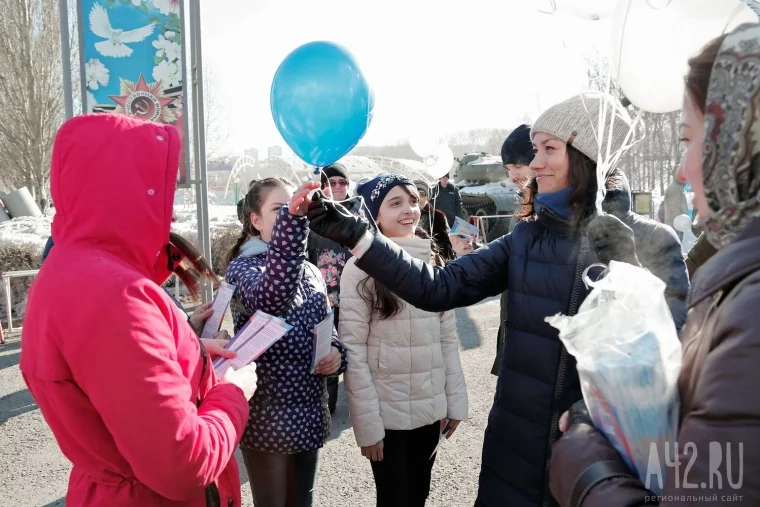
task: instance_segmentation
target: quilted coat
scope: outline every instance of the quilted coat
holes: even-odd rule
[[[351,259],[344,270],[341,282],[342,305],[341,309],[340,336],[348,351],[348,367],[345,374],[345,385],[351,420],[358,445],[363,447],[375,444],[384,438],[385,430],[409,430],[432,424],[446,417],[457,420],[467,420],[468,404],[465,380],[458,352],[459,342],[456,331],[456,320],[453,312],[427,312],[402,301],[400,313],[382,320],[373,315],[360,293],[363,289],[360,283],[368,277]],[[431,241],[419,238],[407,239],[395,238],[394,242],[416,258],[429,263],[431,257]],[[365,287],[372,293],[374,282],[370,279]]]
[[[319,270],[306,260],[306,243],[309,230],[305,218],[291,215],[284,205],[278,215],[269,244],[256,237],[244,245],[239,256],[229,264],[225,279],[236,287],[231,306],[236,333],[243,326],[255,311],[259,310],[283,318],[293,328],[257,359],[257,390],[250,402],[250,417],[240,445],[257,451],[286,454],[313,451],[321,448],[329,436],[331,420],[327,405],[326,377],[311,373],[311,365],[314,348],[313,328],[326,318],[329,306],[325,283]],[[346,355],[344,347],[333,333],[333,344],[341,353],[342,363],[337,375],[345,371]]]

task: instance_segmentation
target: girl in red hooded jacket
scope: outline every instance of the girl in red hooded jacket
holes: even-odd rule
[[[75,117],[62,126],[55,139],[51,171],[51,192],[58,209],[52,226],[56,243],[30,290],[22,342],[20,367],[26,383],[63,452],[73,464],[65,503],[74,506],[240,506],[239,474],[233,454],[248,416],[247,400],[254,394],[256,377],[253,366],[230,372],[219,382],[210,361],[188,320],[159,285],[181,264],[181,253],[168,242],[181,143],[174,127],[141,121],[124,115],[100,114]]]

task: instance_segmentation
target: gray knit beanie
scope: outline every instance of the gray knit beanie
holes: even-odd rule
[[[612,130],[612,144],[610,150],[611,155],[623,146],[626,137],[631,127],[631,121],[629,115],[618,101],[608,95],[596,92],[585,92],[557,104],[544,111],[531,127],[531,140],[539,132],[544,132],[565,141],[598,164],[598,154],[597,133],[599,125],[600,108],[607,102],[607,113],[604,125],[604,139],[602,143],[602,155],[606,154],[608,137]],[[614,114],[614,120],[610,130],[610,118]]]

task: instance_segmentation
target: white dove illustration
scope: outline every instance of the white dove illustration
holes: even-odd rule
[[[97,51],[102,55],[108,57],[120,58],[130,56],[133,50],[125,44],[130,43],[134,43],[142,41],[152,34],[155,26],[155,21],[143,27],[127,31],[112,28],[107,11],[101,4],[94,4],[89,16],[90,26],[92,33],[107,40],[99,42],[94,45]]]

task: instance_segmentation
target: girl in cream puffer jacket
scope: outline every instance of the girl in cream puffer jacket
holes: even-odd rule
[[[348,352],[348,365],[345,375],[345,388],[354,432],[363,455],[370,459],[376,483],[378,506],[423,506],[428,495],[435,450],[444,421],[448,425],[447,435],[451,435],[460,421],[467,419],[468,405],[465,381],[459,356],[454,312],[435,313],[420,310],[396,298],[371,279],[349,259],[341,279],[341,315],[339,335]],[[414,237],[420,214],[416,187],[406,179],[385,175],[374,179],[357,189],[382,231],[414,257],[430,262],[432,257],[431,240]]]

